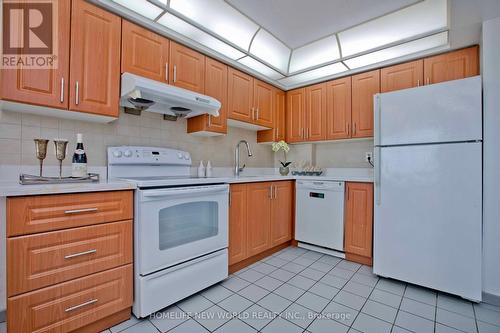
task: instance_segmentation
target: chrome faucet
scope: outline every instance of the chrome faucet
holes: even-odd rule
[[[251,153],[250,147],[247,141],[245,140],[240,140],[237,144],[235,148],[235,176],[239,177],[240,172],[242,172],[245,167],[245,163],[241,168],[240,165],[240,154],[239,152],[240,148],[240,144],[244,143],[247,149],[248,154],[248,158],[252,156],[252,151]]]

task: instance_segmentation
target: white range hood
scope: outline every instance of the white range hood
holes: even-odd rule
[[[221,104],[217,99],[201,94],[146,78],[129,73],[123,73],[121,79],[121,92],[120,105],[128,109],[138,113],[142,111],[153,112],[171,116],[182,117],[188,118],[204,114],[207,114],[218,117]]]

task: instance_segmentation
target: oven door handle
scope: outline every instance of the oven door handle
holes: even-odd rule
[[[142,197],[145,198],[154,198],[174,196],[185,195],[213,194],[223,192],[228,192],[228,186],[223,185],[221,186],[210,187],[190,188],[179,188],[175,189],[155,190],[147,190],[143,192]]]

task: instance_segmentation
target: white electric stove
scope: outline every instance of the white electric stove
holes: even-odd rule
[[[121,179],[136,183],[138,188],[135,193],[134,248],[134,299],[133,312],[138,317],[145,317],[226,278],[228,274],[228,209],[229,187],[225,178],[198,178],[190,175],[192,161],[188,152],[167,148],[121,146],[108,148],[108,178]]]

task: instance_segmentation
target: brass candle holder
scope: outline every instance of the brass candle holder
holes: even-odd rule
[[[35,144],[36,156],[39,161],[39,176],[42,177],[43,167],[43,161],[46,157],[47,151],[47,147],[49,140],[45,139],[34,139]]]
[[[59,139],[54,139],[55,149],[55,153],[56,157],[59,162],[59,179],[63,178],[62,177],[62,163],[66,156],[66,153],[68,141]]]

